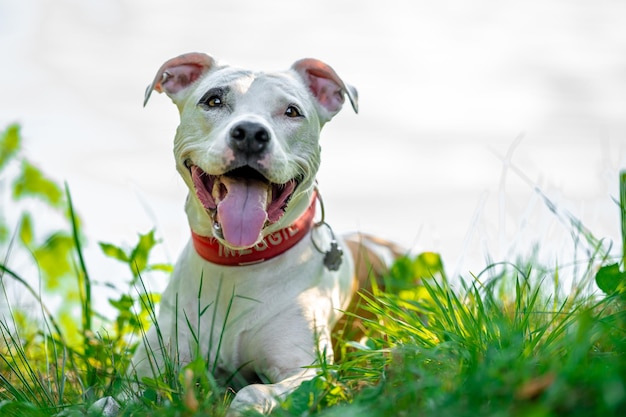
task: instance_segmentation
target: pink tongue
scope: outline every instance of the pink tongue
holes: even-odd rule
[[[218,219],[221,225],[224,239],[234,247],[249,247],[255,244],[267,219],[266,209],[267,205],[268,185],[259,181],[222,177],[221,181],[227,190],[226,196],[217,206]]]

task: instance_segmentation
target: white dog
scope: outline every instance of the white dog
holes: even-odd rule
[[[230,407],[232,416],[248,408],[267,412],[277,405],[279,399],[316,374],[313,365],[322,353],[332,360],[331,330],[348,304],[355,289],[352,258],[341,256],[344,244],[323,221],[315,223],[314,214],[320,204],[315,179],[320,161],[319,130],[342,109],[345,95],[357,112],[357,91],[342,81],[331,67],[315,59],[304,59],[296,62],[285,72],[256,72],[221,64],[206,54],[190,53],[168,60],[158,71],[146,94],[146,103],[153,90],[166,93],[179,108],[180,120],[174,143],[176,167],[190,191],[185,205],[192,237],[176,264],[174,273],[162,297],[157,321],[134,356],[132,367],[139,377],[153,376],[161,371],[166,358],[183,365],[199,355],[220,375],[245,382],[264,381],[247,385],[238,391]]]

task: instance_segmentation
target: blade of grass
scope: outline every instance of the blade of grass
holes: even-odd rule
[[[82,246],[79,236],[79,233],[77,217],[74,209],[69,188],[66,182],[65,187],[66,196],[68,204],[69,218],[71,223],[72,235],[79,263],[79,270],[77,276],[79,279],[79,286],[82,305],[82,315],[83,333],[92,331],[92,319],[93,315],[91,293],[91,282],[90,278],[83,255]]]
[[[620,214],[621,214],[622,238],[622,268],[626,269],[626,170],[620,172],[619,177]]]

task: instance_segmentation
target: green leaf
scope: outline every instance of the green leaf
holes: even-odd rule
[[[109,304],[118,310],[123,312],[131,310],[134,304],[134,302],[133,298],[126,294],[123,294],[120,298],[119,300],[109,299]]]
[[[158,394],[156,390],[150,388],[143,391],[143,398],[149,402],[152,403],[156,403],[158,398]],[[156,380],[148,378],[144,378],[143,382],[147,384],[150,383],[156,384]]]
[[[412,272],[413,268],[412,264],[413,260],[407,256],[402,256],[394,262],[390,269],[388,277],[385,277],[385,289],[391,293],[397,293],[402,290],[415,287],[416,278]]]
[[[46,289],[51,290],[62,289],[61,278],[69,274],[73,271],[73,267],[71,255],[74,248],[74,242],[72,237],[61,232],[53,234],[40,246],[33,251],[35,257],[39,266],[44,273],[46,278],[44,281]]]
[[[7,127],[0,138],[0,171],[5,167],[7,163],[11,160],[20,148],[21,137],[20,132],[20,127],[18,124],[14,124]]]
[[[174,267],[170,264],[163,264],[159,263],[161,264],[155,264],[149,265],[148,269],[151,271],[160,271],[169,273],[173,272]]]
[[[329,384],[321,377],[317,377],[307,381],[303,382],[293,393],[289,395],[283,405],[283,409],[287,410],[292,415],[308,415],[311,411],[318,410],[321,402],[329,386]]]
[[[28,247],[33,243],[33,232],[32,221],[31,217],[29,213],[23,213],[22,218],[20,222],[20,226],[19,235],[20,239],[25,246]]]
[[[7,239],[9,235],[9,231],[5,224],[4,225],[2,220],[0,217],[0,243],[5,242]]]
[[[130,258],[124,251],[124,250],[117,246],[109,243],[102,242],[98,242],[101,249],[105,255],[112,258],[123,262],[128,263]]]
[[[139,241],[137,245],[133,250],[130,257],[130,265],[134,276],[137,277],[141,272],[145,271],[148,265],[148,260],[149,254],[152,249],[158,242],[154,236],[154,229],[147,233],[139,235]]]
[[[600,268],[596,275],[596,283],[603,292],[608,295],[612,295],[618,293],[623,292],[626,287],[626,272],[620,272],[618,264],[611,264]]]
[[[40,407],[25,401],[14,401],[4,400],[0,402],[0,415],[5,416],[37,417],[42,417],[46,415],[46,413],[40,409]]]
[[[443,278],[445,278],[445,273],[442,259],[438,253],[430,252],[422,252],[415,259],[413,265],[415,275],[420,278],[432,278],[438,274]]]
[[[54,207],[60,207],[63,200],[63,193],[59,186],[51,180],[45,177],[43,173],[37,168],[25,160],[22,164],[22,173],[15,181],[13,185],[13,195],[16,200],[27,196],[31,196],[43,199]]]

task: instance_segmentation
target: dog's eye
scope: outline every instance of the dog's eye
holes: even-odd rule
[[[213,88],[206,93],[200,100],[198,104],[205,108],[218,108],[224,106],[224,101],[223,99],[225,92],[222,88]]]
[[[222,104],[222,100],[220,97],[216,96],[213,96],[204,102],[202,103],[209,107],[220,107]]]
[[[291,118],[302,117],[304,116],[298,107],[294,105],[289,105],[286,110],[285,113],[286,116]]]

